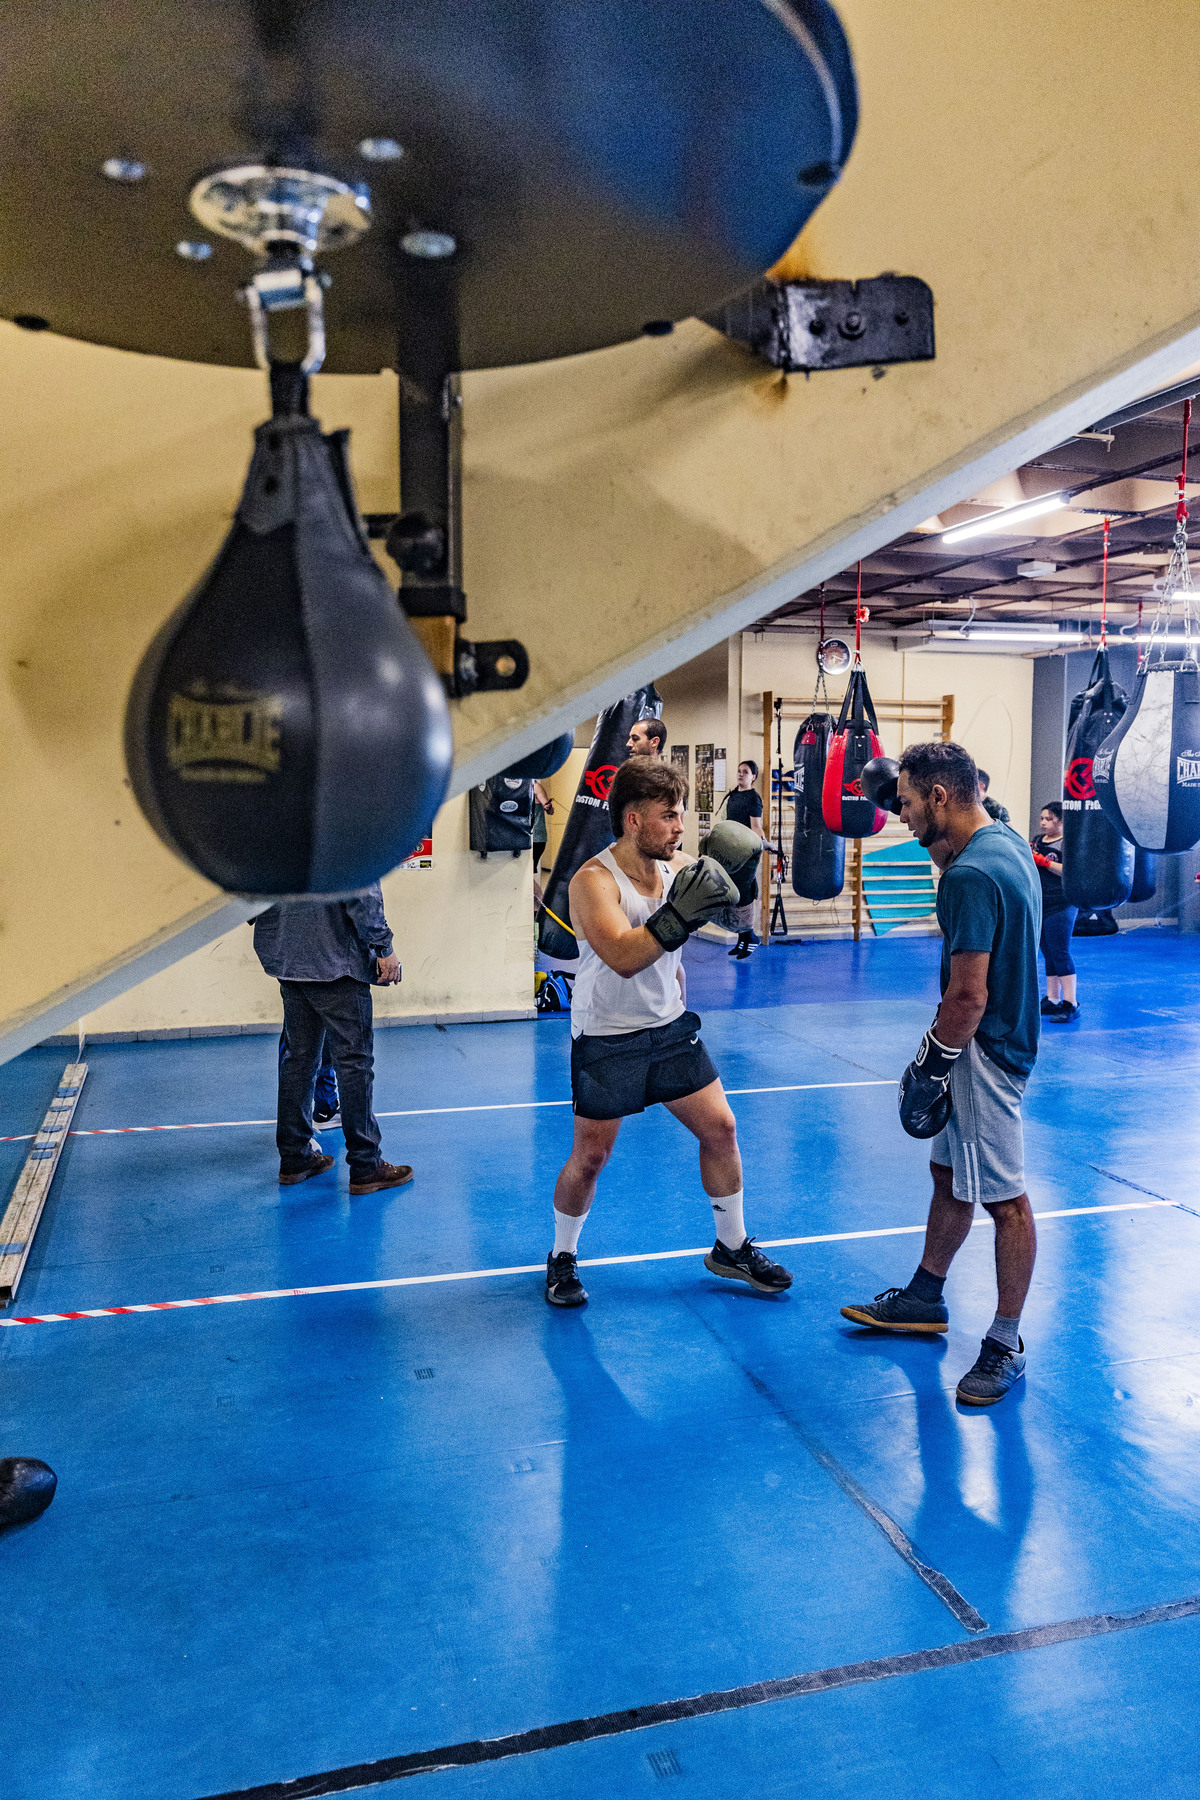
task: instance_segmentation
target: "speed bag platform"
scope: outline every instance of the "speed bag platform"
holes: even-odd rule
[[[823,817],[823,787],[828,751],[834,730],[834,720],[828,712],[814,711],[801,722],[796,734],[793,751],[794,827],[790,873],[793,890],[800,896],[815,901],[834,899],[843,891],[845,870],[845,840],[829,831]]]
[[[1126,712],[1127,695],[1112,679],[1107,649],[1096,652],[1086,688],[1072,700],[1063,781],[1063,897],[1068,905],[1087,910],[1117,906],[1129,898],[1134,878],[1134,848],[1105,815],[1096,796],[1093,775],[1094,756]]]
[[[448,783],[452,752],[449,714],[441,684],[371,552],[354,507],[342,432],[325,439],[316,420],[302,413],[273,418],[256,430],[254,455],[232,529],[206,576],[155,636],[135,676],[125,719],[125,756],[138,804],[161,839],[196,870],[227,891],[252,896],[337,895],[363,888],[397,866],[429,830]]]
[[[1096,753],[1092,770],[1096,793],[1106,819],[1140,850],[1172,854],[1191,849],[1200,839],[1200,675],[1194,662],[1154,662],[1139,674],[1132,704]]]
[[[822,814],[828,830],[840,838],[860,838],[874,835],[883,829],[888,814],[863,796],[859,778],[866,763],[883,754],[874,709],[862,668],[852,669],[837,724],[827,755],[822,790]]]

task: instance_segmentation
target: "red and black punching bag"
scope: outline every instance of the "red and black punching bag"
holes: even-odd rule
[[[791,862],[792,889],[800,896],[815,901],[829,900],[840,894],[844,885],[845,839],[832,833],[825,824],[822,807],[823,785],[829,747],[834,731],[834,720],[828,712],[813,712],[800,723],[794,743],[793,769],[795,822]]]
[[[1072,700],[1063,782],[1063,893],[1067,904],[1085,910],[1110,908],[1128,900],[1134,877],[1134,849],[1102,812],[1093,781],[1093,763],[1097,751],[1126,711],[1126,694],[1112,679],[1107,648],[1097,650],[1086,688]]]
[[[827,755],[822,792],[822,814],[828,830],[841,838],[861,838],[879,833],[885,824],[888,814],[863,796],[859,778],[866,763],[883,754],[874,710],[862,667],[857,661],[851,671],[839,718]]]
[[[302,383],[293,386],[291,404],[255,431],[256,448],[232,529],[210,570],[154,638],[135,676],[124,725],[127,764],[138,803],[158,834],[184,860],[225,890],[254,896],[333,895],[363,888],[398,865],[428,831],[448,782],[452,752],[449,713],[441,684],[368,547],[350,488],[343,432],[326,439],[306,410]]]

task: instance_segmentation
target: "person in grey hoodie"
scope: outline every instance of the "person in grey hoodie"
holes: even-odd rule
[[[410,1166],[389,1164],[381,1155],[381,1133],[373,1111],[373,1018],[370,986],[398,983],[402,974],[377,883],[358,896],[333,902],[285,901],[270,907],[253,921],[254,949],[265,971],[280,981],[287,1049],[279,1070],[277,1130],[281,1185],[293,1185],[332,1168],[335,1158],[320,1152],[313,1141],[313,1095],[324,1044],[328,1044],[337,1077],[352,1194],[366,1194],[408,1183],[414,1174]]]

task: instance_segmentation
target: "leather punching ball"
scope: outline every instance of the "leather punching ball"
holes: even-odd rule
[[[547,780],[566,764],[574,746],[574,732],[566,732],[550,743],[531,753],[501,771],[503,777],[516,779]]]
[[[430,828],[447,786],[453,746],[442,686],[370,551],[355,508],[345,458],[345,432],[325,438],[305,408],[304,383],[297,380],[274,418],[257,429],[254,457],[230,534],[207,574],[154,638],[136,674],[124,722],[126,758],[137,801],[163,842],[206,877],[228,891],[257,896],[337,895],[363,888],[398,865]]]
[[[813,712],[801,722],[796,734],[793,757],[795,823],[791,863],[792,888],[799,896],[815,901],[834,899],[844,888],[845,858],[845,839],[830,832],[823,818],[822,793],[828,751],[835,723],[828,712]]]
[[[1097,797],[1108,822],[1140,849],[1157,853],[1180,853],[1200,842],[1200,674],[1194,661],[1171,661],[1155,656],[1153,649],[1138,675],[1133,700],[1119,722],[1097,750],[1094,761],[1094,780]]]
[[[578,957],[578,944],[570,925],[568,891],[571,880],[582,864],[614,840],[606,800],[618,767],[627,757],[626,743],[633,724],[640,719],[661,716],[662,701],[652,683],[612,704],[599,715],[587,758],[538,915],[538,949],[546,955],[564,961]]]
[[[1134,849],[1102,812],[1093,781],[1093,758],[1124,714],[1127,702],[1125,693],[1112,679],[1107,649],[1096,652],[1086,689],[1073,700],[1063,780],[1063,894],[1067,904],[1086,910],[1114,907],[1128,899],[1134,876]]]
[[[829,748],[823,780],[822,803],[823,818],[829,831],[842,838],[863,838],[878,833],[886,823],[887,813],[862,795],[859,778],[866,763],[883,754],[874,710],[862,667],[853,667],[833,738]]]

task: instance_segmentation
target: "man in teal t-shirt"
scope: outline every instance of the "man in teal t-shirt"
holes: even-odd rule
[[[989,1210],[995,1224],[998,1307],[974,1367],[958,1382],[958,1398],[966,1404],[994,1405],[1025,1372],[1025,1353],[1018,1327],[1036,1256],[1036,1230],[1025,1185],[1021,1101],[1037,1053],[1040,1019],[1037,955],[1041,921],[1041,887],[1029,847],[1015,831],[991,820],[979,802],[977,770],[965,748],[933,741],[908,748],[900,759],[898,781],[899,815],[942,871],[936,910],[942,931],[941,1006],[901,1084],[901,1119],[912,1136],[931,1137],[932,1197],[923,1258],[908,1287],[890,1289],[867,1304],[842,1307],[843,1316],[876,1329],[922,1333],[946,1332],[949,1314],[941,1293],[951,1262],[970,1231],[976,1201]]]

